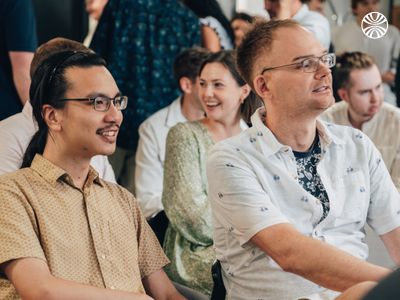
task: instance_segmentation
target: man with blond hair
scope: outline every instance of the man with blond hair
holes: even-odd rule
[[[358,299],[377,281],[389,274],[390,270],[367,262],[368,249],[365,243],[363,229],[366,222],[380,235],[393,259],[400,264],[400,197],[394,185],[378,151],[367,137],[353,128],[326,124],[318,120],[319,115],[333,104],[331,68],[335,65],[335,55],[328,52],[312,34],[296,22],[288,20],[259,23],[246,36],[238,50],[237,63],[242,76],[263,100],[265,108],[259,109],[252,117],[252,127],[237,136],[218,143],[210,150],[207,168],[209,195],[213,212],[214,242],[217,258],[220,262],[228,299],[241,300],[248,299],[250,294],[255,299]]]

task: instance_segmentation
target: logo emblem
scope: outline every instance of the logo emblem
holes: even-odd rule
[[[361,27],[364,34],[369,38],[374,39],[378,39],[384,36],[386,33],[388,29],[388,22],[385,16],[382,14],[378,12],[371,12],[364,16],[361,23]]]

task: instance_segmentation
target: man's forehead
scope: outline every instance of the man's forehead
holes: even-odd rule
[[[269,50],[269,56],[276,57],[282,57],[293,59],[296,57],[316,55],[319,56],[323,54],[326,50],[315,37],[313,34],[303,27],[299,25],[299,26],[288,27],[284,28],[279,28],[274,34],[273,40],[271,46]]]

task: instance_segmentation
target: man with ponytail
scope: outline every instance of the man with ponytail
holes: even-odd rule
[[[37,130],[37,125],[33,118],[32,111],[32,107],[29,100],[24,105],[22,112],[16,114],[0,122],[0,139],[2,142],[0,145],[0,175],[17,170],[21,167],[23,156],[30,141]],[[75,50],[92,52],[93,51],[78,42],[63,38],[54,38],[40,46],[35,53],[31,64],[30,77],[32,78],[35,71],[40,63],[52,54],[67,50]],[[106,156],[98,156],[92,157],[91,164],[99,174],[100,177],[111,182],[116,182],[113,170]]]
[[[175,288],[162,269],[168,261],[140,210],[136,199],[125,189],[113,183],[103,180],[90,164],[92,158],[97,155],[109,155],[114,152],[118,133],[123,117],[121,111],[126,108],[128,98],[121,94],[111,74],[105,66],[105,61],[93,52],[79,50],[55,52],[39,63],[33,75],[30,90],[30,99],[35,120],[38,128],[25,153],[21,170],[0,176],[0,222],[2,226],[0,233],[0,299],[184,299]]]

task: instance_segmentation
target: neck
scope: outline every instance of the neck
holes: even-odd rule
[[[269,110],[267,114],[266,120],[264,120],[264,124],[270,129],[277,139],[281,144],[290,146],[294,151],[303,152],[307,151],[311,146],[315,138],[316,130],[316,117],[312,118],[307,118],[299,119],[298,116],[294,116],[276,113],[270,110]]]
[[[68,175],[72,178],[74,185],[78,188],[82,189],[87,178],[89,170],[90,162],[90,158],[84,158],[74,155],[62,150],[69,149],[65,147],[61,147],[54,141],[49,137],[43,153],[43,157],[47,159],[51,162],[67,172]]]
[[[240,123],[240,115],[234,120],[232,120],[228,122],[224,122],[213,120],[208,118],[204,118],[201,122],[206,126],[214,142],[217,142],[228,138],[238,134],[241,132]]]
[[[349,121],[352,126],[353,127],[358,129],[361,130],[362,128],[363,123],[364,123],[369,120],[367,120],[361,117],[359,117],[355,114],[349,109],[348,111],[348,115]]]
[[[189,121],[194,121],[202,119],[204,116],[204,112],[197,100],[192,96],[189,94],[183,94],[181,98],[181,110],[184,117]]]

